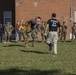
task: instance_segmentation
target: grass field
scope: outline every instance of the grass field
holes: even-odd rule
[[[59,54],[55,55],[53,53],[49,52],[48,47],[45,43],[41,43],[41,42],[36,43],[36,47],[31,47],[31,42],[29,42],[29,46],[30,46],[29,48],[25,48],[24,46],[24,42],[14,43],[16,42],[13,42],[9,43],[0,43],[0,75],[58,75],[56,74],[60,75],[62,74],[71,75],[76,74],[76,42],[72,43],[74,42],[68,42],[62,43],[64,42],[58,42],[58,53]],[[53,52],[53,50],[51,51]]]

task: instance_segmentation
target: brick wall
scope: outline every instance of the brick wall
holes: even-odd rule
[[[70,15],[70,0],[16,0],[16,8],[15,6],[16,10],[16,22],[18,20],[19,22],[22,18],[23,19],[26,21],[31,19],[32,17],[41,16],[42,20],[47,21],[50,17],[51,19],[51,13],[55,12],[57,15],[57,19],[60,21],[61,25],[64,19],[67,23],[68,26],[67,35],[68,40],[70,36],[70,25],[69,27],[70,23],[69,25]]]
[[[51,17],[51,13],[54,12],[57,14],[57,17],[60,21],[63,17],[66,21],[67,20],[69,19],[69,14],[70,12],[69,11],[70,7],[69,9],[70,5],[70,0],[35,0],[37,1],[34,0],[16,0],[16,20],[21,20],[23,18],[26,20],[28,20],[32,18],[33,17],[37,16],[41,16],[43,20],[46,20],[50,18]],[[36,2],[37,2],[37,6],[35,6]]]

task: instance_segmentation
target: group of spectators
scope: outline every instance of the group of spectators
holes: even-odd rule
[[[10,42],[12,32],[14,29],[11,23],[12,22],[7,22],[7,24],[5,25],[0,24],[0,42],[5,42],[3,43]]]
[[[38,31],[40,31],[41,32],[42,42],[44,42],[46,38],[44,34],[45,34],[45,28],[46,28],[47,22],[41,20],[41,17],[38,17],[39,18],[39,22],[37,18],[33,18],[31,20],[28,21],[31,23],[31,29],[32,29],[32,38],[33,38],[33,41],[38,39]],[[13,26],[11,25],[11,22],[7,22],[7,24],[5,25],[0,24],[0,42],[3,42],[6,43],[6,42],[10,42],[10,40],[11,38],[10,37],[11,37],[12,31],[14,30]],[[63,25],[61,25],[61,29],[58,34],[59,41],[65,42],[66,41],[66,36],[67,36],[67,29],[68,29],[68,26],[65,21],[63,21]],[[20,41],[21,40],[21,36],[20,36],[21,34],[20,34],[21,32],[20,32],[20,29],[19,29],[21,25],[22,25],[24,22],[23,22],[23,19],[20,22],[19,21],[17,21],[16,25],[15,25],[15,40],[16,40],[16,42]],[[76,22],[74,22],[73,26],[72,26],[72,42],[74,42],[74,40],[76,39]],[[37,27],[37,30],[34,30],[35,29],[35,27]],[[27,35],[29,39],[29,34],[27,34]],[[36,19],[37,19],[37,22],[36,22]],[[25,24],[27,23],[28,24],[28,22],[25,23]],[[23,36],[26,37],[26,35]],[[23,32],[24,34],[25,32]],[[35,38],[34,38],[35,35]],[[36,25],[38,25],[36,26]],[[38,27],[38,26],[40,26]],[[36,34],[34,35],[34,34]],[[26,39],[26,38],[25,38]]]
[[[67,32],[68,26],[64,20],[62,26],[61,24],[61,29],[59,33],[59,41],[65,42],[66,40]],[[76,38],[76,22],[74,22],[72,28],[71,27],[72,33],[71,31],[72,34],[71,41],[74,42]]]
[[[7,24],[3,26],[4,25],[0,24],[0,42],[2,42],[7,43],[5,42],[10,42],[10,38],[13,30],[15,30],[15,39],[16,42],[21,41],[21,36],[23,36],[23,39],[25,43],[25,47],[29,47],[28,44],[28,42],[31,35],[32,41],[32,47],[36,46],[35,45],[35,41],[36,43],[38,41],[39,33],[38,35],[39,31],[41,33],[42,41],[42,42],[46,41],[46,42],[49,47],[50,52],[52,49],[53,44],[54,46],[54,54],[57,54],[57,42],[59,38],[59,41],[65,42],[66,40],[66,38],[68,26],[64,20],[62,26],[60,23],[56,18],[56,14],[54,13],[52,13],[52,18],[47,21],[48,22],[42,21],[41,17],[38,16],[38,17],[33,18],[26,22],[24,22],[23,18],[21,21],[17,21],[16,26],[15,24],[15,29],[13,27],[11,23],[12,22],[7,22]],[[71,29],[72,29],[72,42],[73,40],[73,43],[76,38],[76,22],[74,22],[74,24]],[[5,34],[4,37],[4,41],[3,40],[3,34]]]

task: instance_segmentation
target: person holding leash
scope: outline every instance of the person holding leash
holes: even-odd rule
[[[48,29],[49,29],[48,35],[46,40],[47,45],[48,44],[50,52],[52,49],[53,43],[54,45],[54,54],[57,54],[57,45],[58,37],[58,33],[61,27],[60,23],[56,18],[56,14],[54,13],[52,13],[52,18],[47,21],[47,23],[45,31],[45,35],[46,35],[48,34],[46,34]]]

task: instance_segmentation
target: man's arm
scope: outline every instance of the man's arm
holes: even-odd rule
[[[62,26],[58,27],[57,33],[60,33],[62,31],[62,27],[60,27]]]
[[[47,35],[48,27],[49,29],[49,24],[47,24],[45,28],[45,35]]]
[[[10,29],[11,33],[14,29],[12,25],[10,26],[11,30]]]

